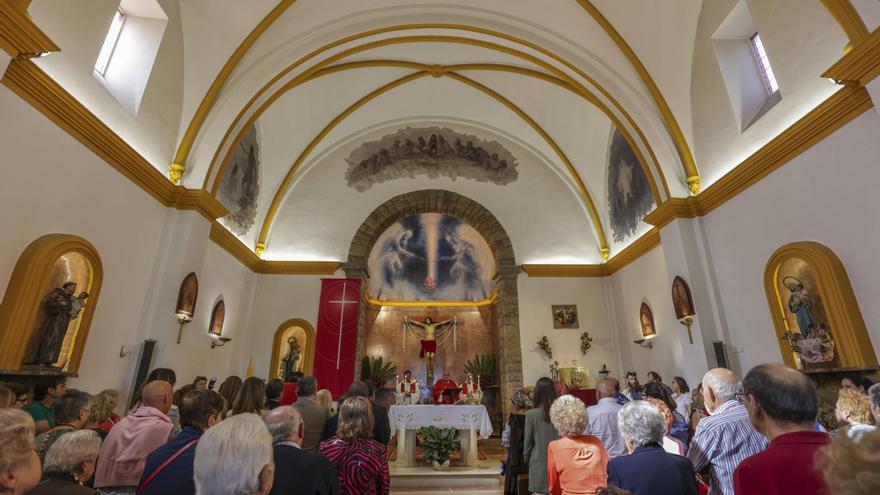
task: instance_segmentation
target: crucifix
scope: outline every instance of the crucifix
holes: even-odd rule
[[[340,306],[339,326],[338,333],[338,344],[336,365],[336,369],[340,370],[342,336],[342,330],[344,318],[345,304],[357,304],[359,300],[350,300],[346,298],[348,284],[343,282],[343,287],[341,300],[332,300],[328,302],[331,304],[339,304]]]
[[[429,317],[425,318],[424,322],[419,322],[404,316],[404,323],[411,328],[414,327],[421,327],[424,331],[424,337],[421,341],[421,346],[420,357],[427,358],[427,382],[433,385],[433,359],[437,348],[436,335],[437,331],[445,327],[453,326],[453,333],[455,330],[454,326],[458,319],[453,318],[440,322],[435,322]]]

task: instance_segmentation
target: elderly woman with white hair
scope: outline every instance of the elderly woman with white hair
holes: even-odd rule
[[[194,472],[196,495],[267,495],[272,488],[274,477],[274,465],[271,435],[261,417],[251,413],[243,413],[231,417],[210,428],[202,435],[195,453]]]
[[[587,409],[581,400],[571,395],[563,395],[554,401],[550,409],[550,421],[562,437],[549,443],[548,450],[548,486],[551,495],[584,494],[596,494],[599,489],[605,487],[607,483],[606,469],[610,458],[601,440],[595,436],[582,434],[588,425]]]
[[[33,419],[28,413],[18,409],[0,409],[0,495],[18,495],[25,494],[35,486],[40,478],[41,467],[39,458],[36,453],[34,444],[35,426]]]
[[[633,401],[625,405],[618,413],[618,427],[630,454],[613,458],[608,465],[608,484],[630,491],[635,495],[694,495],[698,493],[694,469],[690,461],[680,456],[666,452],[661,445],[665,434],[666,422],[664,416],[657,407],[646,401]]]
[[[102,441],[95,431],[84,429],[68,433],[58,438],[47,451],[43,468],[43,478],[35,489],[29,492],[28,495],[95,495],[97,491],[83,485],[94,473]]]

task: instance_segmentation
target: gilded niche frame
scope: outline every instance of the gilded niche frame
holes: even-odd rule
[[[839,355],[841,368],[848,369],[875,367],[879,364],[844,265],[831,249],[820,243],[809,241],[802,241],[784,245],[771,256],[766,265],[764,276],[765,290],[776,333],[776,339],[785,364],[794,368],[797,367],[793,353],[784,337],[788,329],[786,320],[784,295],[779,293],[776,281],[783,263],[792,258],[804,260],[814,274],[819,294],[825,306],[826,315],[835,341],[835,352]]]
[[[103,281],[103,269],[99,254],[93,245],[83,238],[75,235],[55,233],[45,235],[31,242],[20,255],[10,278],[0,310],[0,370],[16,372],[21,371],[27,347],[37,323],[38,313],[35,308],[39,307],[44,296],[44,284],[49,278],[54,264],[62,255],[73,252],[83,256],[91,267],[91,280],[87,290],[89,294],[88,302],[83,308],[76,332],[76,336],[65,371],[58,370],[58,374],[77,375]]]
[[[302,347],[303,360],[303,365],[302,370],[305,375],[312,375],[315,353],[316,333],[314,327],[306,320],[299,318],[292,318],[281,324],[276,331],[273,338],[273,345],[268,374],[268,379],[270,380],[276,377],[279,366],[281,362],[280,353],[286,344],[283,340],[283,336],[286,330],[292,327],[300,327],[306,332],[306,341]]]

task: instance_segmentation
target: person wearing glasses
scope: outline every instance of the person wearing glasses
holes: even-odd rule
[[[703,376],[702,384],[704,401],[710,416],[700,421],[686,456],[694,463],[695,472],[708,474],[709,495],[734,495],[734,472],[742,461],[765,450],[768,444],[766,438],[755,430],[751,423],[747,409],[740,401],[744,399],[737,376],[729,369],[717,368],[709,371]]]

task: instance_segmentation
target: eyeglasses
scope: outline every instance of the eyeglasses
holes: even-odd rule
[[[746,398],[748,394],[744,392],[738,392],[734,394],[735,399],[739,402],[741,403],[745,402]]]

